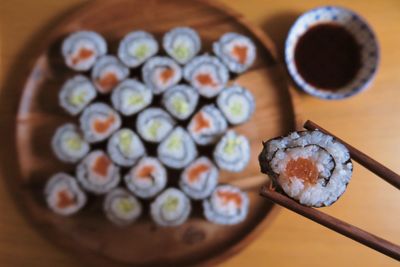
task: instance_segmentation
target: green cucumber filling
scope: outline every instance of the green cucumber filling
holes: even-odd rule
[[[241,143],[241,141],[240,140],[235,138],[230,138],[232,139],[228,139],[226,144],[225,145],[223,150],[224,152],[225,153],[229,155],[233,155],[236,149],[236,147],[240,145]]]
[[[120,199],[119,199],[117,207],[119,211],[126,214],[129,213],[135,209],[135,204],[128,198],[122,198]]]
[[[163,210],[167,212],[173,212],[177,210],[179,203],[179,199],[175,197],[171,196],[168,196],[163,204]]]
[[[175,110],[178,114],[187,114],[189,111],[189,104],[181,97],[176,97],[172,99],[172,105]]]
[[[69,98],[69,103],[73,105],[74,106],[80,106],[86,103],[87,92],[83,90],[74,90],[70,97]]]
[[[67,138],[66,143],[66,144],[69,149],[77,151],[81,149],[82,147],[82,142],[81,138],[77,135]]]
[[[120,135],[119,136],[119,145],[121,152],[125,155],[129,155],[131,150],[132,140],[133,142],[131,134],[129,131],[121,131]]]

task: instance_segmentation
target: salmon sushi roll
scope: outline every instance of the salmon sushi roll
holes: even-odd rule
[[[89,31],[79,31],[69,35],[62,43],[62,54],[64,58],[66,65],[72,69],[78,71],[88,71],[94,64],[99,57],[105,55],[107,52],[107,46],[106,42],[102,36],[95,32]]]
[[[129,69],[117,58],[110,55],[106,55],[99,58],[96,62],[91,73],[91,77],[98,91],[102,94],[106,94],[111,92],[114,88],[116,86],[122,81],[129,76]]]
[[[203,201],[203,206],[204,214],[207,220],[211,222],[216,224],[227,225],[232,225],[237,224],[245,220],[247,216],[249,208],[249,199],[246,193],[242,191],[238,188],[230,185],[221,185],[217,187],[209,198]]]
[[[121,119],[118,113],[109,106],[105,104],[101,103],[95,103],[90,105],[85,109],[80,118],[80,126],[85,138],[89,143],[93,143],[102,141],[108,138],[113,133],[120,128],[121,124]]]
[[[163,38],[163,45],[164,49],[167,53],[170,56],[180,64],[185,64],[191,60],[201,49],[201,40],[197,32],[191,28],[187,27],[176,27],[165,34]]]
[[[272,139],[264,143],[264,147],[259,157],[260,164],[262,172],[268,174],[273,180],[275,185],[282,189],[285,194],[302,204],[308,206],[317,207],[328,206],[334,203],[344,192],[352,174],[352,165],[348,149],[336,139],[319,131],[303,131],[301,132],[294,132],[286,136]]]
[[[198,103],[199,98],[199,94],[195,89],[190,86],[181,84],[183,85],[177,85],[167,90],[163,95],[162,99],[162,103],[166,110],[174,117],[179,120],[186,120],[191,116],[195,109]]]
[[[157,95],[162,93],[169,88],[177,84],[181,79],[182,75],[182,71],[179,65],[172,59],[168,57],[156,56],[149,59],[144,65],[142,69],[142,79],[148,88],[152,89],[153,93]]]
[[[176,123],[173,119],[168,113],[163,110],[159,108],[148,108],[140,113],[137,117],[136,126],[137,131],[142,138],[146,141],[154,143],[157,143],[164,139],[167,135],[173,128]]]
[[[151,157],[144,157],[139,160],[139,162],[125,175],[124,179],[128,189],[132,192],[137,196],[141,198],[151,198],[157,195],[160,191],[164,189],[167,183],[167,173],[165,168],[158,159]]]
[[[157,53],[159,48],[158,44],[153,35],[144,31],[135,31],[131,32],[124,37],[120,43],[118,50],[118,56],[123,63],[130,68],[134,68],[139,66],[145,62],[145,61],[153,56]]]
[[[77,75],[72,78],[66,81],[63,86],[59,94],[59,102],[61,107],[67,112],[71,115],[76,115],[80,113],[97,95],[95,87],[89,79],[82,75]]]
[[[67,174],[63,173],[57,173],[50,178],[46,185],[44,191],[46,200],[48,207],[55,213],[64,216],[68,216],[76,213],[83,208],[87,201],[87,198],[85,194],[80,188],[75,178]]]
[[[103,204],[103,209],[107,218],[114,224],[121,227],[126,226],[132,223],[139,218],[142,213],[142,206],[140,202],[130,193],[124,189],[120,188],[115,188],[108,193],[105,197]]]
[[[94,150],[87,155],[81,162],[77,167],[77,178],[80,183],[84,189],[92,193],[97,194],[104,194],[108,192],[112,189],[116,187],[120,181],[120,177],[119,168],[113,164],[111,160],[103,151],[99,150]]]
[[[231,32],[223,35],[218,41],[213,44],[213,51],[222,61],[228,68],[231,72],[236,73],[242,73],[249,69],[254,62],[256,57],[256,49],[255,45],[252,40],[245,36],[240,34]]]
[[[151,205],[151,216],[153,220],[157,225],[166,227],[171,226],[177,226],[183,224],[188,218],[190,214],[191,210],[191,205],[190,200],[186,196],[186,195],[179,190],[174,188],[168,188],[159,195],[154,201]]]
[[[179,183],[181,189],[191,198],[195,200],[203,199],[209,197],[214,190],[217,185],[218,181],[219,172],[216,166],[206,157],[202,156],[194,161],[182,172]]]

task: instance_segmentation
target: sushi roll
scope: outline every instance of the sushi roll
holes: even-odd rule
[[[52,139],[52,148],[54,152],[58,159],[64,162],[72,163],[76,163],[81,159],[89,152],[90,148],[89,144],[84,140],[82,134],[74,124],[68,123],[58,127]]]
[[[264,142],[264,146],[263,150],[259,156],[261,171],[269,175],[273,180],[276,186],[281,189],[290,197],[302,204],[308,206],[317,207],[328,206],[334,203],[344,192],[352,174],[352,165],[348,149],[336,139],[319,131],[303,131],[301,132],[294,132],[286,136],[277,138]]]
[[[245,88],[238,85],[234,85],[223,90],[219,95],[217,99],[217,104],[219,108],[224,115],[228,122],[234,125],[241,124],[249,120],[255,108],[255,101],[253,95]]]
[[[146,141],[155,143],[159,142],[166,137],[166,136],[173,128],[176,123],[173,119],[168,113],[163,110],[159,108],[149,108],[139,113],[136,123],[136,127],[137,131],[142,138]]]
[[[133,68],[137,67],[143,63],[148,59],[153,56],[158,52],[159,47],[157,42],[153,36],[149,33],[142,31],[135,31],[128,34],[124,37],[120,43],[118,50],[118,56],[123,63],[127,66]]]
[[[67,112],[71,115],[76,115],[80,113],[97,95],[95,87],[89,79],[82,75],[76,75],[76,76],[66,81],[63,86],[59,94],[59,102],[61,107]]]
[[[116,188],[106,194],[103,204],[103,208],[107,218],[113,223],[118,226],[126,226],[130,224],[136,220],[142,213],[142,205],[134,196],[124,189],[120,188]]]
[[[213,56],[205,55],[201,55],[203,56],[198,56],[191,60],[185,67],[183,73],[184,73],[184,77],[193,87],[197,89],[200,95],[207,98],[212,98],[219,94],[220,92],[225,86],[229,79],[229,73],[226,67],[221,62],[219,59]]]
[[[165,168],[158,159],[151,157],[144,157],[125,175],[124,179],[128,189],[134,193],[137,196],[141,198],[152,198],[165,188],[167,181],[167,173]]]
[[[89,31],[79,31],[69,35],[62,43],[62,54],[64,58],[66,65],[72,69],[78,71],[86,71],[90,69],[94,64],[98,57],[106,54],[107,50],[107,46],[106,42],[102,36],[95,32]]]
[[[162,103],[166,110],[173,116],[179,120],[184,120],[188,119],[195,109],[197,105],[199,98],[197,91],[193,88],[187,85],[177,85],[167,90],[163,95]]]
[[[95,64],[91,73],[91,77],[97,89],[100,93],[105,94],[110,93],[114,88],[117,85],[122,81],[129,76],[129,70],[126,66],[121,63],[119,59],[113,56],[109,55],[105,55],[98,59]]]
[[[178,63],[182,64],[186,64],[190,60],[200,51],[201,47],[201,41],[199,36],[197,32],[191,28],[187,27],[176,27],[165,34],[163,38],[163,46],[168,55],[175,59]]]
[[[221,139],[216,146],[214,152],[214,157],[215,161],[219,168],[229,171],[234,172],[239,172],[243,170],[247,166],[249,162],[251,153],[250,149],[250,145],[248,140],[244,135],[239,135],[232,130],[229,130]]]
[[[255,60],[256,56],[256,48],[254,43],[248,37],[235,33],[230,32],[223,35],[218,41],[213,44],[213,51],[222,61],[228,68],[231,72],[236,73],[242,73],[251,67]]]
[[[139,158],[146,154],[145,148],[142,142],[135,132],[127,128],[124,128],[114,133],[108,141],[107,147],[107,151],[111,159],[117,164],[121,166],[127,167],[131,166],[136,163]]]
[[[121,119],[118,113],[109,106],[105,104],[101,103],[95,103],[90,105],[85,109],[80,118],[80,126],[84,135],[86,141],[91,143],[98,142],[102,141],[106,139],[121,126]]]
[[[227,128],[227,124],[226,120],[222,114],[216,106],[212,104],[205,106],[194,115],[188,125],[188,130],[195,142],[200,145],[208,145],[213,144],[223,135]]]
[[[157,225],[162,226],[177,226],[182,224],[186,221],[190,214],[191,210],[191,205],[190,201],[186,196],[186,195],[179,190],[174,188],[168,188],[159,195],[150,206],[152,218]]]
[[[58,173],[53,175],[47,183],[44,191],[47,204],[50,209],[57,214],[64,216],[68,216],[77,213],[86,204],[87,198],[84,192],[80,188],[76,180],[71,176],[67,174],[63,173]]]
[[[224,225],[232,225],[237,224],[245,220],[247,216],[249,207],[249,200],[247,194],[242,191],[238,188],[230,185],[220,185],[215,189],[210,198],[203,201],[203,206],[204,214],[207,220],[213,223]]]
[[[157,151],[158,157],[162,163],[171,168],[176,169],[180,169],[185,167],[192,161],[197,157],[197,150],[195,144],[189,134],[183,128],[178,126],[158,145]]]
[[[151,89],[147,88],[144,84],[134,79],[126,79],[116,86],[112,93],[111,98],[112,103],[113,107],[117,110],[122,114],[126,116],[130,116],[137,113],[146,107],[152,102],[153,96]]]
[[[177,84],[181,79],[182,75],[182,71],[179,65],[175,61],[168,57],[155,56],[149,59],[144,65],[142,69],[142,78],[147,87],[151,88],[154,94],[158,95],[162,93],[169,88]]]
[[[206,157],[202,156],[194,161],[182,172],[179,183],[181,189],[191,198],[195,200],[203,199],[209,197],[214,190],[217,185],[219,173],[217,167]]]
[[[119,168],[113,164],[111,160],[103,151],[99,150],[94,150],[87,155],[81,162],[77,167],[77,178],[80,183],[84,189],[95,194],[103,194],[108,192],[117,186],[120,180]]]

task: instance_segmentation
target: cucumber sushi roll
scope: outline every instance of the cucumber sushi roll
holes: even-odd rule
[[[194,111],[196,107],[198,102],[199,96],[196,90],[190,86],[186,85],[177,85],[167,90],[163,95],[162,103],[166,110],[173,116],[179,120],[184,120],[189,118]]]
[[[216,96],[225,86],[229,79],[229,73],[226,67],[221,62],[219,59],[213,56],[205,55],[201,55],[203,56],[198,56],[191,60],[185,67],[183,73],[184,73],[184,77],[193,87],[197,89],[200,95],[207,98],[211,98]]]
[[[146,141],[155,143],[159,142],[166,137],[168,133],[172,130],[176,122],[173,119],[168,113],[163,110],[159,108],[149,108],[139,113],[136,123],[136,127],[137,131],[142,138]]]
[[[214,144],[225,132],[228,126],[226,120],[222,114],[216,106],[212,104],[205,106],[194,115],[188,125],[188,130],[195,142],[200,145],[207,145]]]
[[[74,124],[68,123],[58,127],[52,139],[52,148],[54,152],[58,159],[64,162],[72,163],[76,163],[81,159],[89,152],[90,148],[89,144],[84,140],[82,134]]]
[[[229,185],[221,185],[216,188],[209,199],[204,200],[203,203],[204,214],[207,220],[213,223],[224,225],[232,225],[237,224],[245,220],[247,216],[249,207],[249,200],[247,194],[236,187]]]
[[[236,85],[234,85],[223,90],[219,95],[217,99],[217,104],[219,108],[224,115],[228,122],[234,125],[241,124],[249,120],[255,108],[255,101],[252,94],[248,90],[243,87]]]
[[[113,164],[111,160],[103,151],[99,150],[94,150],[87,155],[81,162],[77,167],[77,178],[80,183],[84,189],[95,194],[103,194],[108,192],[117,186],[120,180],[119,168]]]
[[[129,76],[129,70],[126,66],[121,63],[119,59],[110,55],[106,55],[99,58],[96,62],[91,73],[91,77],[98,91],[103,94],[110,93],[114,88],[117,85],[122,81]]]
[[[106,139],[121,126],[121,119],[118,113],[109,106],[105,104],[101,103],[95,103],[90,105],[85,109],[80,118],[80,126],[83,132],[85,138],[88,142],[92,143],[102,141]]]
[[[162,163],[164,163],[168,167],[175,169],[180,169],[185,167],[192,161],[197,157],[197,150],[195,144],[189,134],[181,127],[176,127],[160,144],[157,149],[158,157]]]
[[[287,195],[302,204],[308,206],[317,207],[328,206],[334,203],[344,192],[352,174],[352,165],[348,149],[336,139],[319,131],[303,131],[301,132],[294,132],[286,136],[272,139],[264,143],[264,147],[259,157],[261,171],[269,175],[277,186],[281,188]]]
[[[142,79],[148,88],[152,89],[153,93],[157,95],[160,94],[169,88],[177,84],[181,79],[182,75],[182,71],[179,65],[175,61],[168,57],[156,56],[149,59],[144,65],[142,69]]]
[[[148,59],[153,56],[158,52],[159,47],[157,42],[153,36],[149,33],[142,31],[135,31],[128,34],[124,37],[120,43],[118,50],[118,56],[123,63],[127,66],[132,68],[137,67],[143,63]]]
[[[47,183],[44,191],[47,204],[50,209],[57,214],[64,216],[68,216],[74,214],[80,210],[86,204],[87,198],[84,192],[80,188],[76,180],[71,176],[67,174],[63,173],[58,173],[53,175]]]
[[[186,64],[190,60],[200,51],[201,47],[201,41],[199,36],[197,32],[191,28],[187,27],[178,27],[171,30],[164,35],[163,40],[163,45],[164,49],[167,53],[171,57],[181,64]]]
[[[142,157],[139,161],[124,177],[125,182],[129,190],[133,192],[137,196],[143,198],[152,198],[165,188],[167,181],[167,173],[165,168],[158,159],[151,157]]]
[[[129,167],[136,163],[136,161],[146,153],[145,148],[142,142],[138,136],[131,130],[127,128],[124,128],[114,133],[108,141],[107,147],[107,151],[111,159],[117,164],[121,166]]]
[[[190,201],[186,196],[186,195],[179,190],[174,188],[168,188],[159,195],[154,201],[151,205],[151,214],[152,218],[157,225],[162,226],[177,226],[182,224],[186,221],[190,214],[191,210],[191,205]]]
[[[254,63],[256,56],[256,48],[253,42],[248,37],[241,35],[237,33],[226,33],[218,41],[213,44],[213,51],[222,61],[228,68],[231,72],[236,73],[242,73],[248,69]]]
[[[247,138],[243,135],[239,135],[232,130],[229,130],[221,139],[216,146],[214,152],[214,157],[215,161],[219,168],[229,171],[234,172],[239,172],[243,170],[248,164],[250,159],[251,150],[250,149],[250,144]]]
[[[62,54],[64,58],[66,65],[72,69],[78,71],[86,71],[90,69],[94,64],[98,57],[106,54],[107,50],[107,46],[106,42],[102,36],[95,32],[89,31],[79,31],[69,35],[62,43]]]
[[[146,107],[152,102],[153,96],[151,89],[147,88],[144,84],[134,79],[126,79],[116,86],[112,93],[111,98],[112,103],[114,108],[124,115],[129,116],[133,115],[137,113]]]
[[[118,226],[126,226],[130,224],[136,220],[141,215],[142,211],[142,206],[140,202],[130,193],[124,189],[120,188],[115,188],[108,193],[105,197],[103,204],[103,208],[107,218],[113,223]]]
[[[203,156],[204,157],[200,157],[194,161],[182,172],[179,183],[181,189],[191,198],[196,200],[203,199],[211,195],[217,185],[219,173],[217,168],[208,158]]]
[[[89,79],[82,75],[76,75],[76,76],[66,81],[63,86],[59,94],[59,102],[61,107],[71,115],[76,115],[82,111],[97,95],[95,87]]]

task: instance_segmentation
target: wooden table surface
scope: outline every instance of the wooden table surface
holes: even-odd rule
[[[381,50],[381,60],[375,82],[366,92],[347,100],[334,102],[323,101],[302,95],[300,101],[303,117],[312,119],[400,174],[400,92],[400,0],[346,1],[329,1],[350,8],[361,14],[372,26],[377,34]],[[254,242],[238,254],[222,264],[222,266],[371,266],[398,266],[399,263],[389,258],[320,226],[287,210],[282,209],[269,226]],[[397,190],[356,164],[352,181],[343,197],[333,207],[325,208],[324,211],[400,245],[400,194]],[[31,228],[17,209],[5,185],[2,174],[4,170],[0,170],[0,266],[55,266],[59,267],[76,266],[84,266],[79,260],[55,247]],[[82,0],[57,1],[51,0],[14,0],[0,2],[0,85],[13,74],[10,71],[26,42],[37,44],[41,40],[32,40],[34,34],[42,30],[82,2]],[[251,21],[261,27],[273,40],[281,54],[285,37],[290,26],[299,14],[315,6],[323,5],[325,1],[269,0],[222,0],[228,5],[243,14]],[[8,106],[0,106],[0,137],[6,135],[8,124],[15,114],[17,101],[11,100]],[[1,87],[2,97],[13,96],[12,91],[18,89]]]

